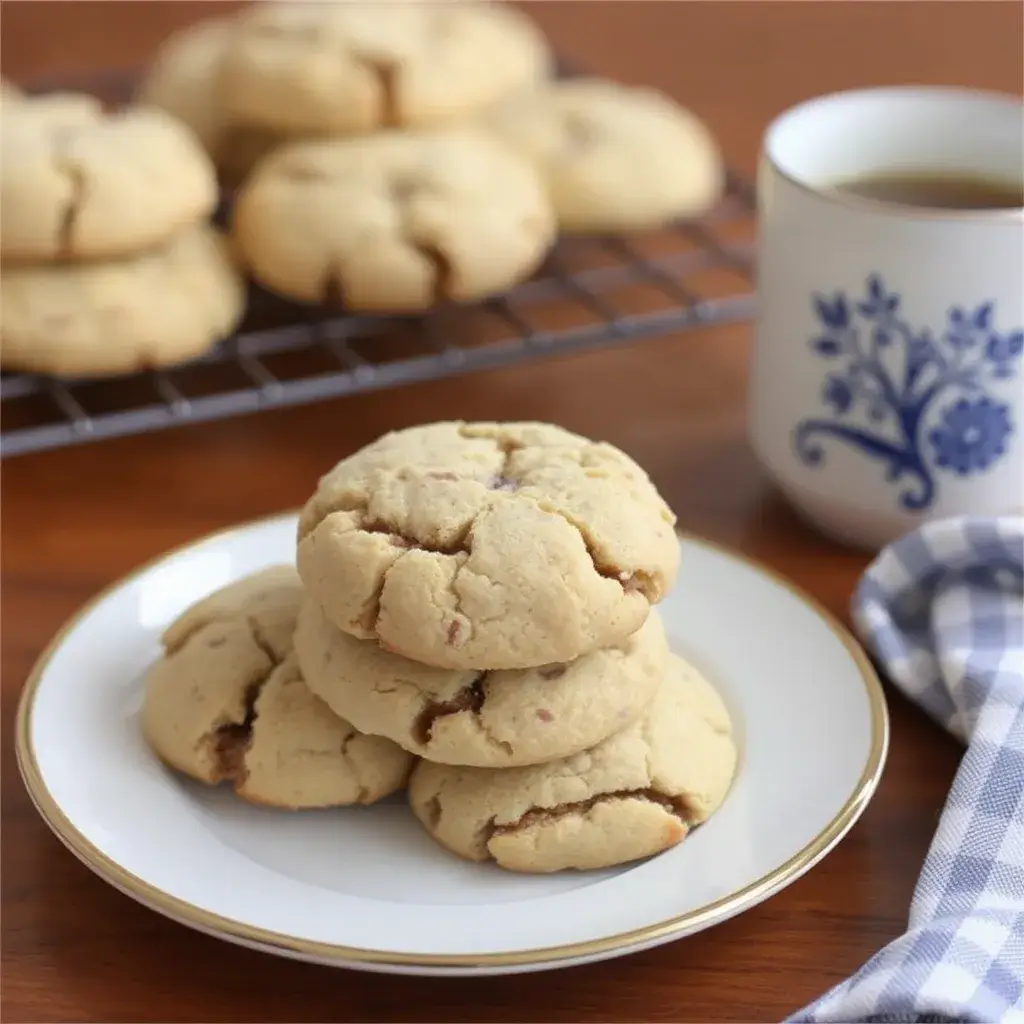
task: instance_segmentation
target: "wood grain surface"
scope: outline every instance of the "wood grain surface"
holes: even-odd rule
[[[464,980],[398,979],[291,963],[221,943],[160,918],[109,888],[66,852],[35,814],[16,771],[11,736],[18,694],[35,658],[60,624],[95,591],[167,548],[223,526],[301,504],[323,469],[386,429],[447,417],[551,420],[624,447],[644,464],[679,515],[680,525],[767,561],[844,618],[851,589],[866,560],[805,530],[767,484],[744,440],[744,407],[749,328],[719,328],[583,356],[170,432],[12,459],[2,465],[2,1017],[6,1021],[764,1021],[780,1019],[852,970],[902,929],[912,890],[958,759],[959,747],[890,690],[893,749],[875,802],[845,841],[805,878],[748,914],[695,937],[609,963],[525,977]],[[935,82],[1020,91],[1022,4],[974,2],[847,3],[545,2],[530,5],[563,54],[585,67],[670,91],[711,122],[733,164],[751,172],[764,124],[790,104],[818,93],[870,84]],[[2,9],[2,71],[9,78],[143,63],[169,29],[211,12],[207,3],[7,3]]]

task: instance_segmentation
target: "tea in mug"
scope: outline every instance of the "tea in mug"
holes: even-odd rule
[[[965,174],[947,174],[920,172],[881,172],[837,183],[833,187],[845,193],[879,201],[907,206],[938,209],[967,210],[984,210],[1017,209],[1024,207],[1024,182],[1012,182]]]

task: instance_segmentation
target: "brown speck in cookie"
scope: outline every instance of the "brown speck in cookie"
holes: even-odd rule
[[[426,804],[424,810],[428,829],[434,830],[438,827],[442,814],[442,807],[438,796],[434,796]]]
[[[542,708],[537,710],[536,715],[539,720],[548,723],[554,721],[554,715],[547,709]]]
[[[421,189],[419,183],[409,176],[402,176],[392,179],[388,184],[388,191],[391,198],[397,205],[411,199],[415,193]]]
[[[499,491],[513,492],[517,490],[519,485],[517,481],[504,476],[494,476],[489,480],[488,485],[489,489]]]
[[[583,150],[591,147],[600,137],[600,132],[589,118],[577,115],[567,115],[564,121],[566,149],[571,150]]]
[[[447,641],[449,645],[457,646],[458,644],[462,629],[461,623],[457,620],[452,620],[449,626],[447,634]]]

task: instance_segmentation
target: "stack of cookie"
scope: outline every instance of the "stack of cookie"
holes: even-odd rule
[[[389,434],[339,464],[322,479],[301,517],[297,562],[306,592],[293,641],[308,688],[358,730],[389,739],[421,760],[411,775],[409,803],[433,837],[459,855],[525,871],[591,868],[636,859],[675,844],[723,800],[736,764],[727,713],[712,689],[670,652],[655,606],[675,581],[679,552],[672,514],[640,467],[620,451],[545,424],[442,423]]]
[[[234,18],[205,21],[167,40],[139,94],[142,101],[168,110],[192,126],[231,185],[241,185],[232,224],[238,250],[252,276],[267,288],[295,300],[377,312],[423,312],[443,301],[469,302],[508,289],[537,271],[560,230],[587,233],[639,230],[702,214],[720,198],[724,179],[718,146],[696,117],[660,93],[597,79],[553,82],[551,51],[537,27],[518,9],[499,3],[405,3],[269,3],[252,6]]]
[[[2,328],[0,359],[4,368],[74,376],[117,374],[184,361],[202,354],[235,326],[244,306],[243,282],[229,258],[225,243],[207,224],[217,200],[216,178],[208,157],[185,126],[161,111],[132,109],[110,115],[92,96],[60,93],[33,99],[5,90],[0,111],[0,143],[4,160],[0,175],[0,232]]]
[[[268,569],[204,598],[164,633],[165,657],[150,671],[143,714],[145,738],[165,763],[209,785],[228,781],[243,799],[290,809],[373,803],[408,784],[411,809],[436,840],[460,856],[530,872],[596,868],[634,860],[673,846],[717,808],[730,785],[736,760],[728,714],[712,688],[670,651],[656,605],[675,579],[679,552],[672,515],[640,467],[618,450],[544,424],[444,423],[389,434],[339,464],[320,481],[300,520],[297,566]]]
[[[233,251],[257,283],[290,299],[358,311],[419,313],[445,302],[471,302],[507,290],[537,271],[559,232],[602,233],[647,229],[706,212],[722,193],[724,175],[717,143],[698,119],[662,94],[596,79],[553,82],[551,52],[541,32],[521,10],[501,3],[288,2],[254,4],[232,17],[204,20],[167,39],[139,90],[135,107],[110,115],[91,96],[60,94],[28,99],[4,82],[0,106],[4,163],[2,179],[3,367],[72,376],[117,374],[182,362],[203,354],[241,319],[244,290],[221,239],[206,224],[217,199],[216,173],[239,190],[232,214]]]
[[[530,161],[466,122],[498,99],[547,79],[552,65],[546,42],[529,19],[511,6],[474,3],[287,3],[253,5],[235,18],[201,23],[169,40],[139,94],[144,102],[165,108],[192,125],[231,184],[247,179],[239,194],[233,220],[237,249],[252,276],[264,287],[295,300],[361,310],[419,313],[443,300],[470,301],[498,292],[533,274],[555,239],[555,219],[541,177]]]

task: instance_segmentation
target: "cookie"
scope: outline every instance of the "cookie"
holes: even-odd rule
[[[162,636],[166,655],[148,672],[142,718],[143,734],[158,757],[171,767],[209,785],[230,782],[239,796],[252,802],[288,809],[372,803],[403,787],[412,763],[411,756],[386,739],[364,736],[332,713],[305,685],[290,645],[301,594],[299,580],[291,567],[274,567],[230,586],[188,609]]]
[[[292,652],[296,620],[302,597],[302,584],[292,566],[277,565],[242,578],[215,591],[190,606],[164,630],[161,640],[167,651],[181,649],[193,635],[212,623],[245,615],[257,624],[263,646],[276,664]]]
[[[3,368],[65,376],[110,375],[175,364],[200,356],[235,327],[242,314],[245,300],[244,284],[229,255],[225,240],[211,228],[199,227],[184,232],[164,248],[141,256],[107,261],[5,267],[0,280],[0,364]]]
[[[214,167],[190,130],[170,115],[154,109],[104,113],[95,99],[67,96],[26,99],[5,107],[0,122],[0,144],[4,157],[0,180],[0,252],[5,262],[112,258],[139,253],[166,243],[181,230],[208,217],[218,200]]]
[[[447,422],[390,433],[346,459],[325,475],[301,514],[297,565],[308,591],[338,628],[429,666],[456,669],[518,669],[571,661],[592,651],[619,644],[637,630],[674,581],[680,556],[674,517],[643,470],[620,450],[545,424]]]
[[[647,88],[634,88],[598,79],[578,79],[555,83],[508,99],[486,114],[486,124],[492,131],[535,163],[545,180],[562,229],[583,233],[617,232],[659,227],[671,221],[701,215],[716,203],[723,191],[724,170],[716,140],[700,120],[666,96]]]
[[[27,96],[17,91],[11,96],[4,94],[6,102],[1,112],[0,130],[12,133],[12,137],[17,138],[24,132],[35,132],[42,126],[52,131],[89,126],[103,118],[103,106],[100,100],[92,95],[76,92],[57,91]]]
[[[408,795],[413,812],[435,840],[459,856],[476,861],[493,860],[509,870],[538,873],[603,868],[650,856],[680,843],[692,828],[706,821],[724,800],[735,772],[736,754],[728,713],[714,689],[681,659],[673,657],[667,675],[644,718],[591,750],[560,761],[514,769],[458,768],[421,760],[412,773]]]
[[[666,671],[669,653],[661,620],[653,612],[638,632],[617,647],[596,651],[567,664],[554,664],[535,669],[482,672],[434,669],[383,650],[371,641],[357,639],[330,625],[314,601],[306,601],[301,609],[295,635],[295,649],[309,687],[337,713],[365,733],[386,736],[418,756],[448,764],[505,767],[533,764],[568,756],[591,747],[627,726],[646,710]]]
[[[137,104],[161,108],[190,127],[210,156],[221,175],[230,184],[238,184],[259,160],[288,137],[256,127],[235,124],[225,115],[220,97],[219,78],[221,60],[234,28],[232,19],[206,19],[176,32],[165,41],[139,88],[136,97]]]
[[[555,226],[551,207],[537,173],[527,162],[481,132],[458,130],[423,134],[386,133],[362,139],[294,143],[276,151],[258,166],[239,194],[233,219],[238,249],[256,279],[270,290],[305,302],[340,301],[353,310],[422,312],[441,300],[470,301],[503,290],[534,273],[554,240]]]
[[[462,120],[513,91],[541,81],[550,73],[551,57],[543,37],[525,14],[500,4],[383,2],[307,3],[296,1],[255,5],[242,16],[228,46],[221,69],[221,89],[227,115],[237,121],[292,135],[331,135],[363,133],[389,127],[430,127]]]

